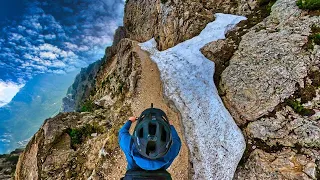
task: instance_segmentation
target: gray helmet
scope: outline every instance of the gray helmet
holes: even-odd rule
[[[149,159],[155,159],[160,158],[166,155],[172,144],[172,136],[170,126],[168,119],[166,115],[163,111],[159,109],[153,108],[153,104],[151,104],[151,108],[144,110],[138,119],[137,124],[134,131],[133,136],[135,146],[141,155]]]

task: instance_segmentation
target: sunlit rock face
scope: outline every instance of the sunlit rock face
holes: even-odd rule
[[[144,42],[154,37],[157,43],[157,48],[160,50],[164,50],[174,46],[179,43],[198,35],[205,27],[210,22],[214,21],[214,14],[218,12],[223,13],[228,13],[242,15],[247,15],[253,12],[255,8],[257,8],[259,4],[256,0],[249,1],[235,0],[237,1],[223,0],[198,1],[190,0],[181,1],[171,0],[166,1],[160,0],[143,0],[139,1],[129,0],[126,5],[124,20],[125,27],[127,28],[129,37],[140,42]]]

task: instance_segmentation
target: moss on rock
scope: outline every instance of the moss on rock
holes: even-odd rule
[[[71,139],[71,146],[73,149],[77,149],[77,147],[83,143],[87,138],[91,136],[91,134],[96,133],[102,133],[104,132],[104,128],[96,123],[92,124],[87,124],[80,128],[72,128],[67,130],[67,132]]]
[[[312,109],[308,109],[303,106],[300,101],[291,99],[288,99],[284,102],[289,106],[297,113],[303,116],[311,116],[315,114],[315,111]]]
[[[297,6],[301,9],[316,10],[320,9],[320,0],[298,0],[296,4],[297,4]]]

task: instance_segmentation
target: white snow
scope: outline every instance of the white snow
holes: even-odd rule
[[[161,80],[163,81],[165,94],[171,101],[172,99],[182,115],[182,120],[185,131],[185,135],[191,154],[191,159],[195,173],[193,179],[232,179],[236,168],[242,156],[245,149],[245,140],[240,130],[235,123],[232,117],[224,106],[218,94],[213,80],[214,68],[214,63],[206,58],[201,54],[200,49],[206,44],[216,40],[225,38],[225,33],[242,20],[246,19],[245,17],[218,13],[214,22],[208,24],[204,30],[198,36],[179,44],[172,48],[161,52],[157,50],[155,39],[140,44],[141,48],[149,52],[153,61],[156,62],[161,73]]]

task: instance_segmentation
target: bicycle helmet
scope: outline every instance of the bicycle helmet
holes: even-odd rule
[[[134,131],[133,136],[135,146],[141,155],[149,159],[157,159],[162,157],[166,155],[172,144],[172,136],[170,126],[168,119],[166,115],[163,111],[159,109],[153,108],[153,104],[151,104],[151,108],[147,109],[143,111],[138,119],[137,124]]]

